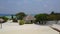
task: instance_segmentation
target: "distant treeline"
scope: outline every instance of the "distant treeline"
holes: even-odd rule
[[[51,14],[39,14],[35,15],[36,21],[39,22],[37,21],[42,21],[53,20],[58,20],[56,21],[60,20],[60,13],[57,13],[51,12]]]

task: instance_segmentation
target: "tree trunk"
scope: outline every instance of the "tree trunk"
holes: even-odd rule
[[[40,25],[40,20],[39,23]]]

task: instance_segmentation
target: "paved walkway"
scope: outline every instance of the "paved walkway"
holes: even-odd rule
[[[18,25],[18,23],[4,23],[2,24],[3,26],[1,30],[0,28],[0,34],[60,34],[58,32],[52,29],[48,26],[37,25],[33,24],[28,24],[22,25]]]

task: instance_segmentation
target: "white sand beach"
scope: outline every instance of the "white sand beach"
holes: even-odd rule
[[[59,30],[60,30],[60,25],[56,24],[53,24],[51,27],[55,28]]]
[[[48,26],[45,26],[33,24],[28,24],[22,25],[18,25],[18,23],[10,23],[6,22],[8,23],[3,23],[2,25],[2,29],[0,29],[0,34],[60,34],[58,32],[52,29]]]

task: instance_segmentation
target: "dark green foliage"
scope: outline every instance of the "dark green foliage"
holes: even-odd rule
[[[35,15],[36,21],[35,23],[38,22],[40,23],[41,21],[42,23],[48,21],[49,20],[50,21],[55,20],[57,24],[58,20],[60,20],[60,13],[54,13],[54,11],[52,11],[51,14],[39,14]]]
[[[16,14],[17,18],[17,19],[21,20],[27,15],[23,12],[18,13]]]
[[[0,18],[4,19],[4,23],[5,22],[9,19],[7,17],[3,16],[4,17],[0,17]]]
[[[38,21],[47,20],[47,16],[49,15],[46,14],[37,14],[35,17],[37,22]]]
[[[36,22],[37,22],[41,23],[41,21],[43,25],[43,22],[46,22],[47,18],[48,15],[46,14],[38,14],[34,17],[36,18]]]
[[[57,16],[53,14],[52,14],[47,17],[49,21],[50,20],[56,20],[57,18]]]

